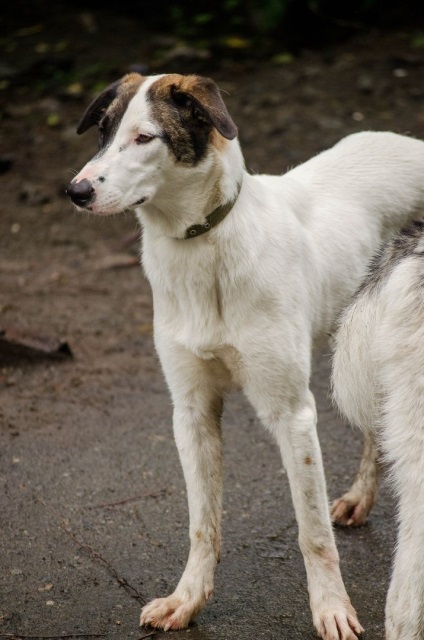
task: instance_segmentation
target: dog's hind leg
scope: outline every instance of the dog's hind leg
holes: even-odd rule
[[[358,472],[352,485],[349,491],[333,502],[331,508],[331,515],[334,522],[340,525],[349,526],[360,526],[364,524],[374,504],[376,497],[380,472],[379,453],[373,432],[366,431],[363,452]]]
[[[161,360],[174,402],[173,426],[175,438],[186,483],[188,499],[190,524],[190,552],[184,572],[173,594],[167,597],[154,600],[145,606],[141,613],[140,624],[168,630],[183,629],[195,618],[213,592],[215,568],[219,560],[221,539],[222,485],[221,439],[220,422],[222,406],[222,390],[217,387],[217,379],[206,362],[181,349],[168,347]]]
[[[299,543],[304,559],[307,575],[310,600],[314,624],[320,636],[325,640],[355,640],[362,629],[345,589],[339,566],[339,559],[330,518],[321,452],[316,429],[316,411],[314,398],[307,386],[308,379],[294,362],[289,369],[270,354],[264,361],[262,352],[262,366],[255,365],[249,373],[246,392],[263,423],[274,435],[279,445],[288,477],[299,530]]]

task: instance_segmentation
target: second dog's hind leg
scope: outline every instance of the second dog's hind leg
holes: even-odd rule
[[[376,443],[374,434],[368,431],[365,435],[364,447],[359,469],[355,479],[349,491],[334,501],[331,507],[331,515],[334,522],[340,525],[349,526],[360,526],[364,524],[375,502],[380,472],[379,453]]]

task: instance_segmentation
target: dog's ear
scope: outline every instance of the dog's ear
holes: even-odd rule
[[[103,116],[111,104],[118,95],[122,104],[127,105],[130,100],[135,94],[140,85],[144,81],[144,76],[136,72],[131,72],[121,78],[108,86],[97,96],[89,106],[83,117],[77,127],[77,133],[81,134],[88,130],[91,126],[98,125]]]
[[[121,83],[121,79],[113,83],[104,89],[90,104],[78,125],[76,130],[77,134],[82,134],[88,130],[91,127],[99,124],[100,120],[111,103],[116,97],[118,88]]]
[[[215,127],[220,134],[227,139],[234,139],[237,135],[237,128],[229,114],[217,86],[211,79],[198,76],[183,76],[180,82],[172,84],[170,89],[172,102],[179,108],[189,109],[191,116],[201,122],[204,122]]]

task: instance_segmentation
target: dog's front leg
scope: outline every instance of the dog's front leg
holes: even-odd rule
[[[321,453],[316,430],[316,412],[314,399],[301,372],[295,370],[296,364],[290,371],[270,357],[263,367],[258,366],[250,372],[247,393],[264,424],[274,435],[279,445],[289,480],[299,531],[299,541],[306,568],[310,600],[314,624],[320,636],[325,640],[354,640],[363,631],[345,589],[339,567],[339,560],[330,519]]]
[[[174,403],[173,425],[175,438],[186,483],[188,499],[190,524],[190,552],[184,572],[173,594],[167,597],[154,600],[142,609],[140,625],[149,625],[167,630],[184,628],[195,618],[213,592],[215,568],[219,560],[221,539],[222,484],[221,440],[220,421],[222,406],[222,395],[216,384],[208,363],[182,350],[174,350],[171,358],[169,352],[161,358]]]

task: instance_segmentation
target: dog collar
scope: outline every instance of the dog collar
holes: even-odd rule
[[[217,225],[226,217],[233,207],[239,196],[241,188],[241,181],[238,185],[236,194],[232,200],[224,204],[219,206],[210,213],[206,218],[205,223],[192,225],[185,231],[184,239],[194,238],[205,233]]]

